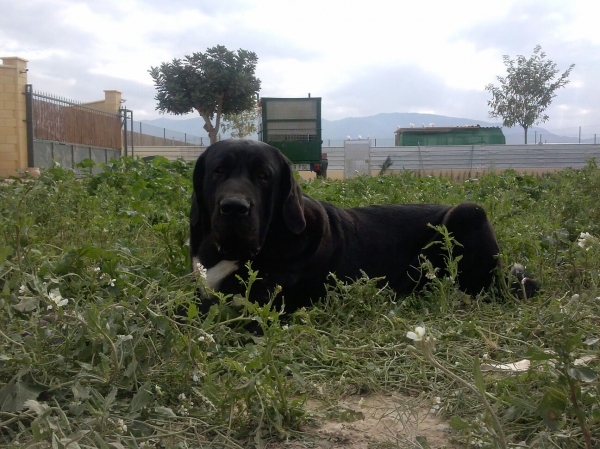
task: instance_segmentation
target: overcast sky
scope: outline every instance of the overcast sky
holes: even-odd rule
[[[485,86],[506,73],[501,56],[531,55],[537,43],[562,72],[575,63],[568,86],[560,90],[549,109],[550,120],[540,126],[560,134],[575,134],[580,125],[584,134],[600,133],[600,40],[597,0],[438,1],[362,0],[194,0],[0,0],[0,56],[17,56],[29,60],[28,82],[37,90],[85,102],[103,98],[103,89],[120,89],[136,120],[159,118],[149,67],[218,45],[225,45],[229,50],[246,49],[258,54],[257,76],[262,80],[261,95],[273,97],[322,96],[323,118],[331,120],[372,115],[384,112],[422,112],[489,121]]]

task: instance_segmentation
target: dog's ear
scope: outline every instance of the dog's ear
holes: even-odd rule
[[[283,215],[284,221],[288,229],[295,234],[299,234],[303,232],[306,226],[306,222],[304,214],[304,202],[301,190],[299,184],[296,182],[290,161],[286,159],[283,162],[282,184],[283,210]]]
[[[190,213],[190,224],[193,226],[197,226],[201,225],[200,221],[203,214],[202,207],[204,177],[205,175],[205,169],[206,149],[198,158],[194,167],[193,175],[192,179],[193,183],[193,188],[192,201]]]
[[[197,202],[196,191],[192,192],[191,204],[190,215],[190,224],[193,228],[199,225],[200,213],[199,207]]]
[[[204,180],[205,172],[205,162],[207,155],[206,149],[198,158],[195,164],[192,177],[193,187],[195,193],[200,199],[202,196],[202,188]]]
[[[202,206],[202,187],[204,175],[204,152],[198,159],[195,166],[193,174],[193,190],[191,199],[190,218],[190,260],[198,256],[199,247],[207,231],[205,228],[206,214]]]

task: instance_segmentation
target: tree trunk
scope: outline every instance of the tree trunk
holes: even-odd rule
[[[528,126],[523,126],[524,132],[524,143],[527,144],[528,142],[527,140]]]
[[[217,142],[218,128],[215,127],[210,120],[210,118],[208,114],[204,114],[200,113],[201,117],[204,119],[205,123],[202,127],[207,131],[209,138],[209,140],[211,145]]]
[[[217,103],[216,110],[214,114],[216,117],[216,122],[213,126],[209,116],[213,114],[204,113],[198,109],[197,109],[202,118],[204,119],[205,123],[203,127],[208,133],[211,145],[217,142],[218,134],[220,128],[220,124],[222,112],[222,107],[224,99],[224,93],[221,93],[220,98]]]
[[[218,129],[214,127],[212,127],[212,131],[211,129],[208,134],[209,134],[210,142],[211,145],[217,142],[218,133]]]

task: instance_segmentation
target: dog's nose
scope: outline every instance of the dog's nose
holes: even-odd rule
[[[230,215],[234,214],[240,216],[244,216],[248,215],[250,208],[250,204],[246,200],[238,198],[226,198],[221,201],[219,205],[220,207],[220,211],[222,215]]]

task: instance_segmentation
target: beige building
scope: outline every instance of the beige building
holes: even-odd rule
[[[32,167],[33,155],[33,142],[28,142],[26,95],[24,94],[28,86],[27,77],[27,60],[17,57],[1,57],[0,72],[0,179],[12,176],[18,176],[20,172],[30,171],[34,173],[38,171]],[[108,112],[112,114],[118,114],[121,106],[121,92],[116,90],[105,90],[103,100],[86,103],[82,105],[88,107]]]

